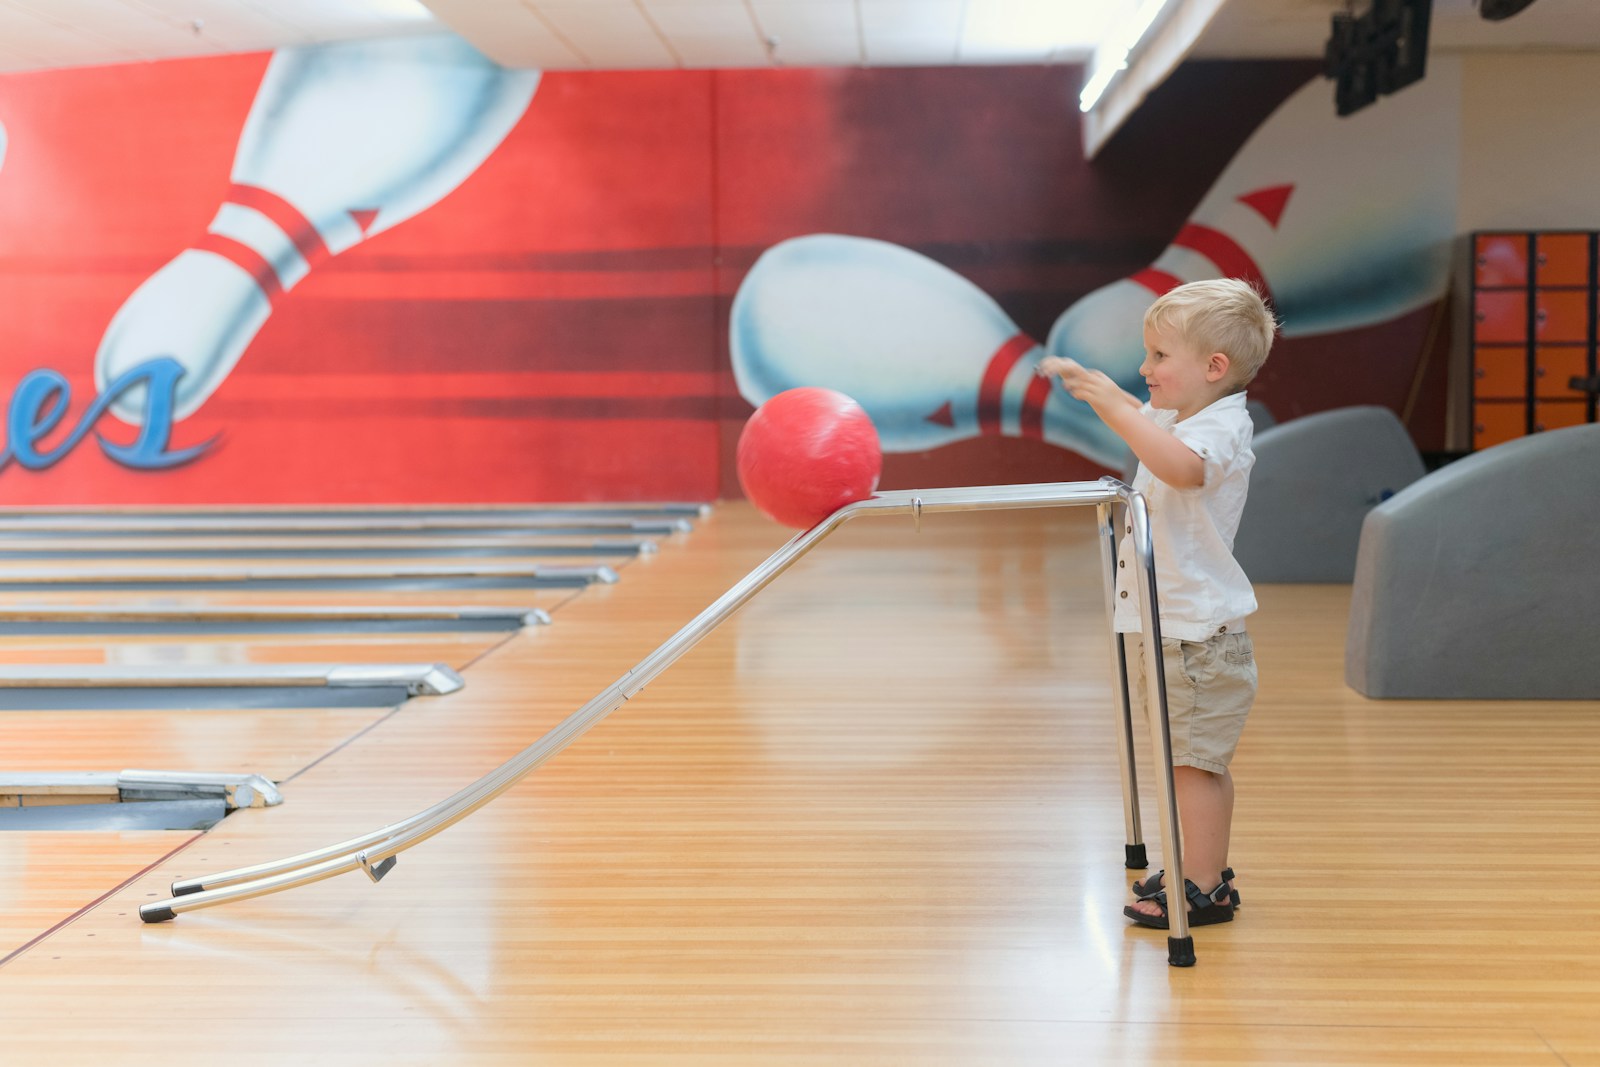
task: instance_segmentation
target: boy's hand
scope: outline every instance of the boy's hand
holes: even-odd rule
[[[1072,379],[1062,379],[1069,392],[1074,398],[1088,403],[1100,413],[1121,406],[1127,395],[1103,372],[1096,370],[1091,371],[1080,367]]]
[[[1036,365],[1037,375],[1058,377],[1071,396],[1089,404],[1100,419],[1130,446],[1133,452],[1155,477],[1179,489],[1197,488],[1204,484],[1203,460],[1170,432],[1138,414],[1145,403],[1121,389],[1105,372],[1085,367],[1068,357],[1047,356]]]
[[[1086,372],[1082,366],[1070,358],[1055,356],[1046,356],[1036,365],[1036,374],[1042,377],[1059,377],[1070,390],[1072,379]]]
[[[1136,409],[1142,406],[1142,402],[1124,391],[1102,371],[1089,369],[1067,357],[1047,356],[1036,365],[1036,374],[1046,377],[1054,376],[1059,378],[1070,395],[1089,404],[1103,414],[1119,402]]]

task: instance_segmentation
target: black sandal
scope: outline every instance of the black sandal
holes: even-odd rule
[[[1132,891],[1136,899],[1143,900],[1152,899],[1164,891],[1163,883],[1164,870],[1158,870],[1155,874],[1142,881],[1132,882]],[[1230,887],[1229,894],[1233,908],[1239,908],[1242,903],[1239,893]],[[1229,883],[1236,877],[1232,868],[1226,868],[1220,873],[1223,883]]]
[[[1203,893],[1191,880],[1185,879],[1185,892],[1192,909],[1188,912],[1188,924],[1192,927],[1232,922],[1234,918],[1234,906],[1231,901],[1226,880],[1219,882],[1218,887],[1209,893]],[[1146,915],[1130,905],[1124,908],[1124,915],[1140,925],[1157,929],[1169,929],[1167,894],[1162,890],[1151,897],[1141,898],[1154,902],[1162,910],[1159,916]]]

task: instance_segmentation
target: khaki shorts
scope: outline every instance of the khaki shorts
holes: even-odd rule
[[[1219,774],[1225,771],[1234,754],[1257,689],[1257,670],[1248,633],[1219,634],[1202,643],[1162,638],[1173,766],[1189,766]],[[1146,708],[1143,661],[1143,634],[1125,634],[1131,700],[1141,713]]]

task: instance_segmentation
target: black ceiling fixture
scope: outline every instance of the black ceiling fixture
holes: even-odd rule
[[[1524,10],[1532,4],[1535,0],[1476,0],[1480,10],[1480,14],[1485,20],[1498,21],[1510,18]]]
[[[1332,31],[1325,50],[1324,75],[1336,82],[1336,113],[1343,117],[1375,102],[1379,96],[1386,95],[1422,79],[1425,68],[1432,0],[1374,0],[1364,14],[1355,15],[1353,0],[1349,11],[1332,16]]]

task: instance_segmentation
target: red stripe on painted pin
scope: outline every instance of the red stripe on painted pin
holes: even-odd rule
[[[1150,266],[1130,276],[1129,280],[1145,287],[1158,296],[1162,295],[1181,284],[1181,280],[1176,276]]]
[[[1044,436],[1043,421],[1045,405],[1050,397],[1054,379],[1036,376],[1029,384],[1024,397],[1021,416],[1020,436],[1026,439],[1042,440]]]
[[[284,291],[277,273],[272,264],[249,246],[232,238],[212,233],[207,233],[193,246],[195,250],[213,253],[228,260],[251,276],[270,302],[275,301]]]
[[[1272,299],[1270,289],[1260,269],[1247,251],[1229,236],[1217,230],[1191,222],[1185,225],[1174,240],[1172,245],[1196,252],[1211,261],[1225,276],[1244,280],[1256,286],[1270,303]]]
[[[310,268],[331,257],[331,253],[316,227],[293,204],[277,194],[263,188],[242,184],[234,184],[229,187],[226,201],[255,210],[267,217],[289,238]]]
[[[994,354],[986,367],[980,386],[977,414],[981,433],[998,435],[1001,431],[1001,420],[1003,391],[1006,378],[1022,357],[1037,344],[1025,334],[1018,333],[1005,342]]]

